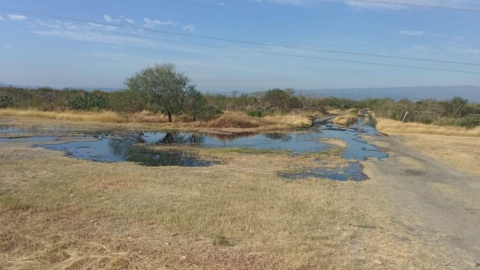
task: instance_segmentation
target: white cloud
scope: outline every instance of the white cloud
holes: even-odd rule
[[[13,47],[9,45],[5,45],[4,44],[3,49],[10,49]]]
[[[106,25],[94,23],[87,23],[88,28],[90,29],[104,31],[108,32],[113,31],[117,29],[117,27],[109,25]]]
[[[177,23],[170,21],[150,20],[152,19],[146,18],[144,18],[144,27],[150,28],[154,28],[156,26],[176,26],[177,24]]]
[[[80,31],[62,30],[51,30],[45,31],[39,30],[41,31],[33,31],[32,33],[40,35],[61,38],[73,40],[90,42],[111,44],[128,43],[138,43],[142,41],[138,38],[125,37],[120,36],[88,31],[84,30]]]
[[[135,20],[131,19],[125,18],[125,21],[131,24],[135,24]]]
[[[104,20],[108,22],[113,22],[114,21],[110,16],[106,15],[104,15]]]
[[[429,47],[421,45],[415,45],[414,48],[415,50],[423,52],[426,52],[430,50]]]
[[[184,25],[182,29],[186,31],[193,32],[195,31],[195,29],[193,25],[186,25],[185,27]]]
[[[303,5],[309,5],[321,2],[340,3],[344,3],[355,8],[372,9],[388,9],[392,10],[410,8],[424,8],[430,6],[438,6],[448,8],[469,8],[480,9],[479,0],[324,0],[320,1],[312,0],[256,0],[256,2],[267,2],[280,4],[300,6]]]
[[[399,32],[401,33],[399,34],[406,36],[422,36],[426,33],[423,31],[415,31],[407,30],[403,30]]]
[[[38,28],[31,32],[40,35],[67,39],[81,41],[101,43],[111,44],[128,43],[145,43],[145,41],[140,38],[122,36],[112,33],[108,33],[118,29],[114,26],[91,23],[83,24],[78,24],[56,20],[36,20],[34,27]]]
[[[119,18],[115,19],[110,16],[106,14],[104,16],[104,20],[109,23],[113,23],[126,22],[130,24],[135,24],[135,20],[121,16]]]
[[[266,0],[266,1],[275,3],[291,5],[302,5],[307,4],[313,1],[309,0]],[[262,0],[257,0],[257,2],[262,2]]]
[[[6,15],[13,21],[20,21],[27,20],[27,17],[23,15],[22,15],[8,14],[10,15]]]
[[[447,50],[452,53],[457,54],[463,55],[480,56],[480,48],[471,47],[462,43],[457,43],[453,42],[448,45]]]
[[[3,16],[0,15],[0,20],[4,20]]]
[[[479,8],[478,1],[474,0],[342,0],[348,5],[355,7],[361,8],[392,9],[417,8],[425,8],[429,6],[443,7],[448,8]]]

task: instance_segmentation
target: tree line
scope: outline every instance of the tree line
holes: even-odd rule
[[[177,72],[173,64],[164,64],[145,68],[134,75],[125,80],[125,89],[120,91],[108,92],[96,90],[90,92],[85,90],[68,88],[62,90],[45,87],[34,89],[29,89],[10,86],[0,87],[0,108],[36,109],[46,111],[55,111],[71,110],[92,111],[109,110],[121,113],[136,113],[144,110],[167,115],[169,121],[173,121],[173,116],[184,114],[188,115],[192,121],[201,120],[208,120],[216,117],[224,111],[242,111],[254,118],[276,113],[286,113],[298,111],[319,111],[326,113],[332,109],[348,110],[352,108],[373,110],[378,116],[406,122],[419,122],[428,124],[453,125],[471,128],[480,125],[480,104],[470,103],[465,99],[458,96],[444,102],[431,99],[414,102],[407,99],[395,100],[389,98],[379,99],[368,99],[359,101],[348,99],[332,97],[321,98],[313,96],[297,95],[293,89],[276,89],[239,94],[234,91],[230,95],[222,94],[201,93],[184,73]]]

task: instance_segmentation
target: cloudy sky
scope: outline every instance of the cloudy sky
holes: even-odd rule
[[[57,87],[99,87],[122,88],[124,80],[147,66],[166,62],[175,64],[178,70],[186,73],[201,91],[263,90],[276,87],[302,89],[419,86],[480,85],[480,0],[384,0],[380,1],[314,0],[154,0],[144,1],[105,0],[38,0],[0,1],[0,82],[8,84]]]

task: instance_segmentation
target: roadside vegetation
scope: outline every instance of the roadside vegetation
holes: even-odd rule
[[[10,86],[0,88],[0,115],[34,117],[81,121],[118,122],[173,123],[191,123],[189,127],[236,128],[258,128],[270,124],[277,125],[283,122],[288,129],[296,126],[290,120],[299,123],[299,127],[305,126],[305,119],[327,114],[331,112],[341,112],[353,109],[371,110],[376,117],[389,119],[406,123],[419,123],[437,126],[451,126],[472,129],[480,125],[480,104],[472,103],[460,97],[455,97],[450,100],[442,101],[431,99],[414,102],[406,99],[396,101],[388,98],[357,101],[332,97],[299,96],[292,88],[276,89],[239,94],[235,91],[229,94],[200,93],[185,74],[177,71],[173,64],[163,64],[145,68],[125,80],[125,89],[112,92],[104,92],[99,90],[87,91],[80,89],[54,89],[45,87],[36,89],[29,89]],[[355,114],[341,116],[336,120],[339,124],[348,125],[354,122]],[[370,116],[371,123],[375,123],[375,118]],[[301,116],[291,118],[291,115]]]

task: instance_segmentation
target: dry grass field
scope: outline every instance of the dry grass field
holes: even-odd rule
[[[409,122],[405,123],[389,119],[377,118],[377,123],[376,128],[382,133],[395,135],[396,134],[425,134],[438,135],[459,136],[476,137],[480,137],[480,126],[472,129],[467,129],[462,127],[448,126],[442,126],[430,125],[418,123],[413,123]]]
[[[19,119],[39,119],[36,121],[52,120],[74,122],[84,122],[108,124],[112,124],[121,123],[127,126],[134,126],[139,127],[143,126],[166,130],[185,130],[212,129],[235,132],[247,129],[253,132],[273,130],[280,130],[300,128],[311,126],[312,122],[310,115],[302,114],[294,114],[267,116],[259,118],[254,117],[250,117],[243,113],[237,112],[226,112],[218,118],[207,122],[201,121],[192,122],[190,118],[182,115],[174,118],[174,123],[169,123],[167,117],[161,114],[156,114],[145,111],[133,114],[125,115],[121,115],[111,111],[95,112],[65,111],[59,112],[31,110],[0,109],[0,117],[15,117]]]
[[[403,123],[396,121],[385,119],[378,119],[377,129],[382,132],[391,135],[398,135],[402,138],[402,143],[426,154],[434,159],[444,162],[452,167],[471,174],[480,176],[480,167],[478,164],[478,157],[480,157],[480,127],[473,129],[468,129],[457,127],[451,127],[428,125],[413,123]]]
[[[294,156],[284,152],[275,152],[197,149],[199,156],[222,163],[208,167],[145,167],[130,163],[98,163],[70,158],[61,153],[40,148],[31,148],[29,143],[14,142],[0,145],[0,269],[410,269],[443,269],[445,264],[438,247],[430,245],[418,235],[412,233],[409,221],[380,207],[386,203],[382,200],[380,186],[376,179],[360,182],[338,182],[321,179],[287,180],[278,176],[277,172],[297,170],[306,167],[319,166],[318,158],[323,166],[341,166],[346,162],[334,151],[321,155]],[[76,129],[94,128],[89,124],[71,122],[71,127]],[[25,121],[22,125],[35,124]]]

